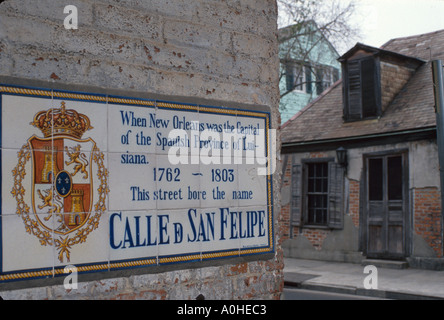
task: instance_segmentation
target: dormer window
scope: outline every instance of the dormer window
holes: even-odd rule
[[[352,58],[343,62],[344,88],[344,120],[348,121],[359,120],[378,117],[382,114],[381,105],[381,97],[380,78],[379,61],[376,57],[367,55],[363,57]]]
[[[391,102],[407,82],[418,67],[424,63],[422,60],[382,49],[368,46],[359,43],[337,60],[342,63],[343,79],[343,115],[344,121],[354,121],[378,118],[382,116]]]

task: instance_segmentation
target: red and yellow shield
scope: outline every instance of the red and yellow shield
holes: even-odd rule
[[[68,137],[60,137],[53,139],[43,139],[33,136],[29,141],[32,152],[33,173],[32,194],[32,208],[39,224],[43,227],[58,234],[64,235],[82,227],[89,217],[92,207],[93,196],[92,163],[92,153],[96,145],[91,139],[81,140]]]

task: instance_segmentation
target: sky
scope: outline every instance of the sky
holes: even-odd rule
[[[379,47],[391,39],[401,37],[405,37],[444,29],[444,0],[319,0],[323,1],[340,1],[345,6],[351,1],[355,3],[356,9],[350,21],[351,27],[357,27],[361,30],[359,36],[346,43],[337,43],[336,48],[341,55],[353,47],[356,42],[360,42],[370,46]],[[285,12],[281,10],[279,13],[282,18],[280,28],[287,24]]]
[[[391,39],[426,33],[438,30],[444,29],[444,0],[355,0],[357,5],[356,22],[361,27],[361,35],[358,41],[371,46],[379,47]]]

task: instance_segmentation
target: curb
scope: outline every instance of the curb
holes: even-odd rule
[[[290,280],[284,280],[284,286],[299,289],[332,293],[344,294],[377,298],[383,299],[396,300],[444,300],[443,297],[432,296],[419,294],[401,292],[386,290],[357,288],[357,287],[341,285],[332,285],[311,283],[307,282],[308,280],[297,281],[289,279]],[[307,275],[307,278],[310,279],[317,276],[313,276]]]

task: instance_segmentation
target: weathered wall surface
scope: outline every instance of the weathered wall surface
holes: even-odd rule
[[[411,225],[411,249],[409,260],[412,266],[421,266],[414,260],[426,258],[442,259],[442,242],[441,221],[439,215],[441,211],[439,184],[437,153],[437,147],[435,142],[431,140],[420,140],[422,141],[405,142],[389,145],[374,146],[348,149],[348,165],[345,183],[345,192],[344,229],[337,230],[291,227],[291,164],[294,155],[289,154],[287,166],[283,177],[282,192],[282,209],[283,223],[287,228],[283,235],[285,239],[284,246],[284,256],[289,257],[337,261],[342,261],[358,263],[364,258],[359,248],[360,232],[362,232],[360,204],[361,188],[363,173],[363,154],[379,152],[386,150],[408,150],[409,186],[409,217]],[[311,158],[336,158],[335,150],[326,152],[299,153],[295,155],[295,163],[300,163],[302,159]],[[431,268],[425,264],[421,267]]]
[[[70,3],[78,8],[79,30],[64,30],[63,21],[67,15],[63,13],[64,3],[52,0],[26,1],[7,0],[2,4],[0,39],[2,75],[76,84],[80,84],[181,96],[198,96],[204,98],[273,106],[277,101],[275,80],[278,72],[276,38],[276,10],[274,1],[136,1],[132,0],[116,1],[75,1]]]
[[[79,90],[90,87],[117,90],[128,96],[153,95],[160,97],[179,97],[183,101],[190,99],[226,104],[262,105],[271,108],[272,128],[277,128],[279,97],[278,83],[277,8],[274,0],[176,0],[172,1],[156,0],[74,0],[69,3],[78,7],[78,30],[65,30],[63,23],[66,16],[63,12],[65,3],[53,0],[6,0],[0,4],[0,77],[14,84],[33,83],[47,83],[47,87]],[[98,274],[92,274],[82,280],[77,290],[65,291],[60,279],[53,282],[43,279],[27,284],[12,282],[0,289],[0,296],[5,299],[195,299],[200,293],[209,299],[279,298],[283,287],[283,259],[281,247],[280,226],[279,188],[274,188],[276,254],[271,260],[218,262],[213,266],[202,266],[198,263],[184,266],[184,270],[171,271],[156,269],[156,273],[140,270],[135,274],[124,272],[104,279]],[[279,185],[279,177],[276,173],[272,183]]]

